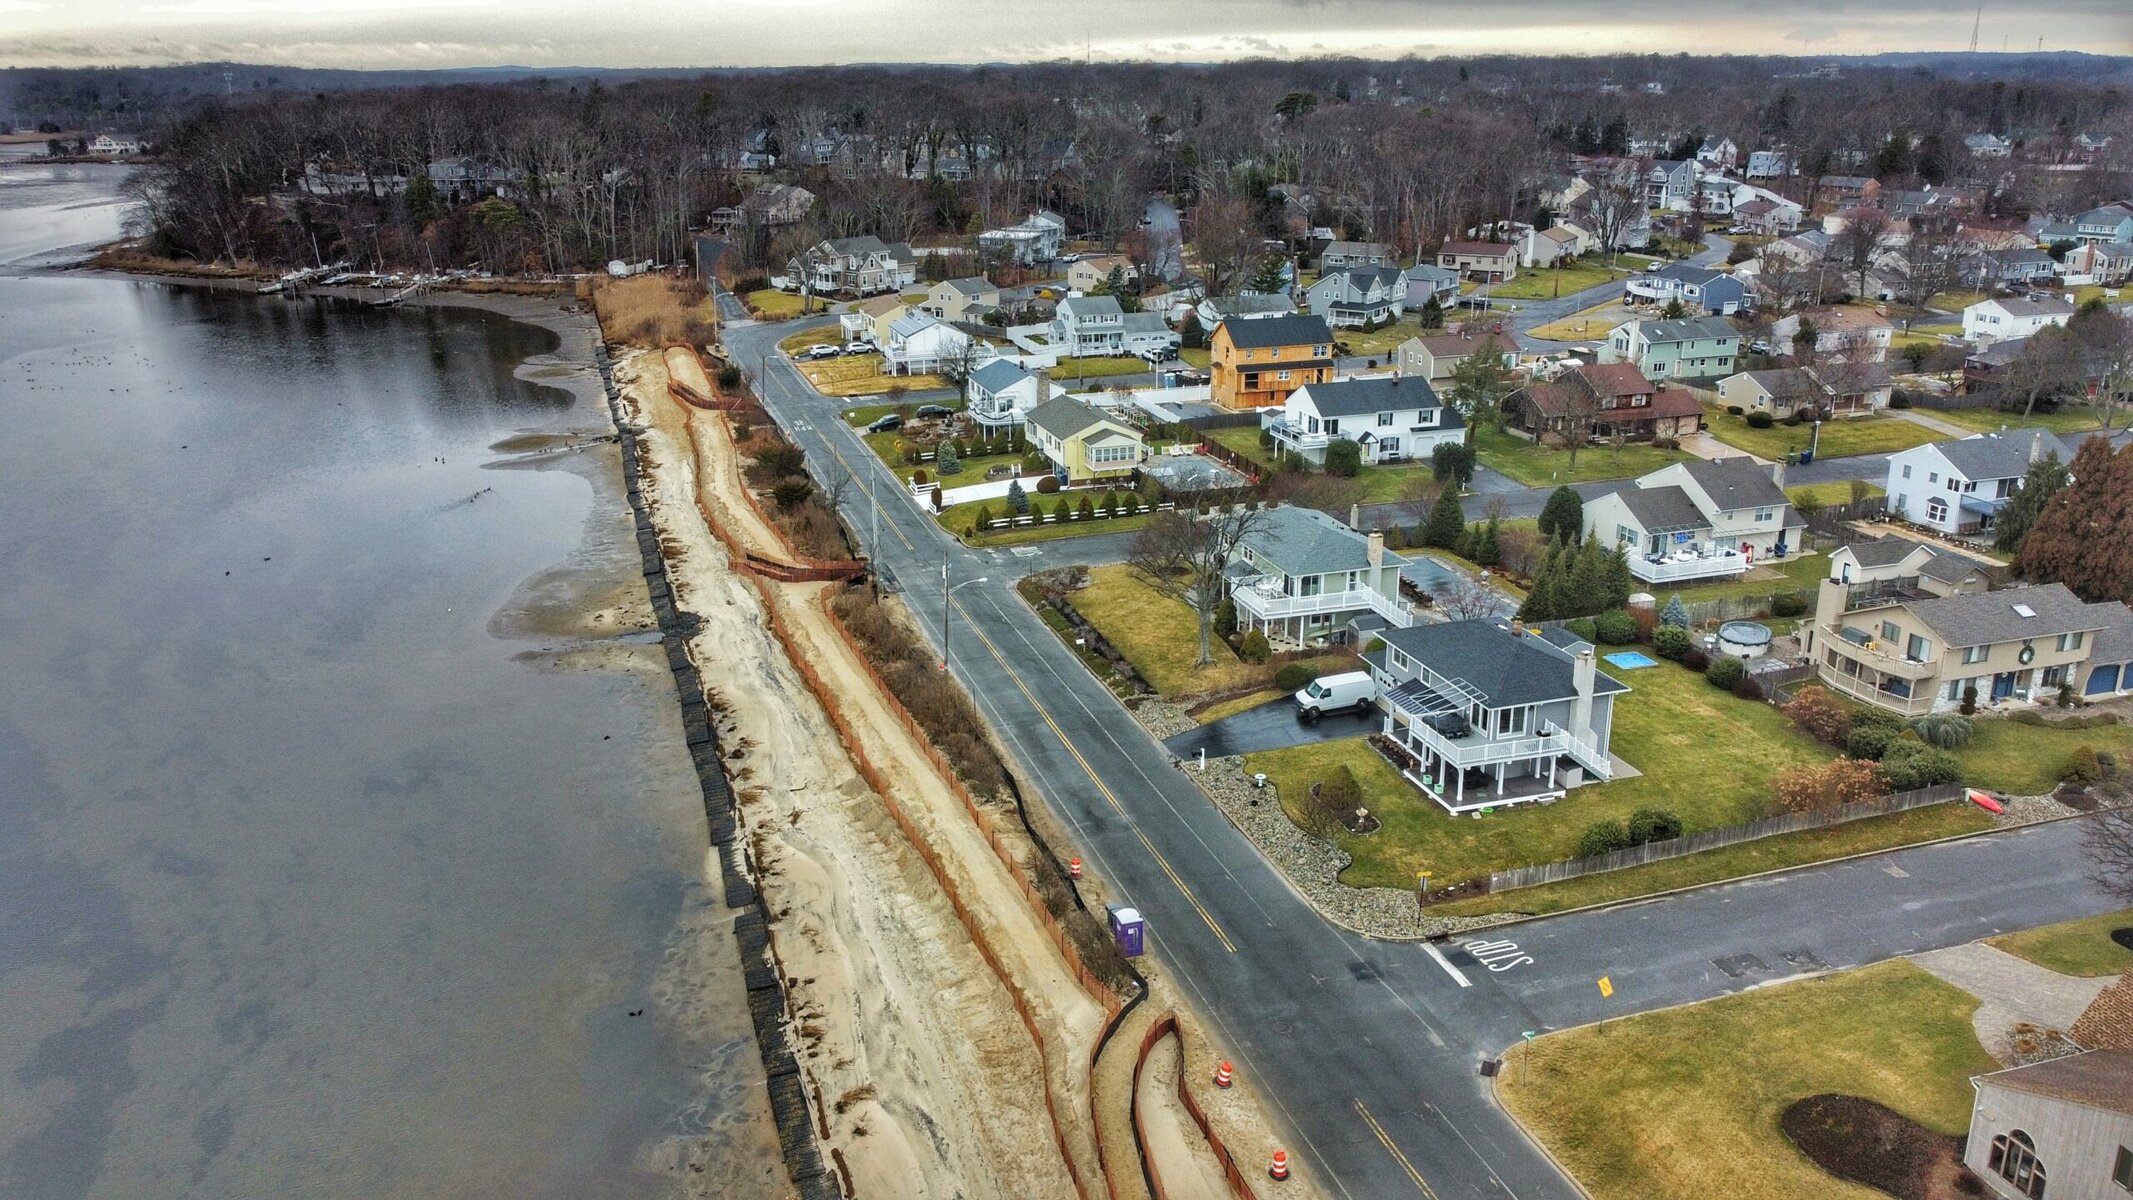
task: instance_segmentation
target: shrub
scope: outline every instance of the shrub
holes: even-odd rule
[[[1114,517],[1118,514],[1120,501],[1116,493],[1107,490],[1099,507],[1106,517]]]
[[[1259,435],[1259,442],[1261,449],[1271,451],[1276,445],[1275,437],[1269,429],[1261,428]]]
[[[1687,629],[1677,625],[1661,624],[1653,631],[1652,644],[1655,652],[1659,657],[1670,660],[1679,661],[1691,647],[1692,639]]]
[[[1706,679],[1712,686],[1724,689],[1732,689],[1746,674],[1745,666],[1740,659],[1722,655],[1710,661],[1704,673]]]
[[[1325,447],[1324,468],[1326,474],[1337,477],[1352,478],[1359,474],[1362,463],[1360,445],[1344,437],[1334,439]]]
[[[1690,620],[1686,606],[1678,592],[1672,595],[1657,619],[1659,624],[1687,629],[1690,624]]]
[[[1589,617],[1577,617],[1564,621],[1563,626],[1567,631],[1588,642],[1597,642],[1597,632],[1595,620]]]
[[[1361,806],[1362,794],[1361,788],[1351,769],[1344,764],[1336,768],[1328,778],[1318,781],[1315,790],[1317,802],[1345,824],[1352,820],[1357,809]]]
[[[1908,725],[1924,742],[1937,748],[1948,750],[1960,749],[1970,744],[1974,736],[1974,724],[1969,720],[1956,714],[1936,713],[1914,718]]]
[[[740,387],[742,380],[742,373],[737,366],[729,364],[719,368],[715,376],[717,387],[722,390],[732,391]]]
[[[1758,411],[1746,415],[1745,420],[1748,427],[1756,429],[1769,429],[1775,424],[1774,418],[1769,413]]]
[[[1977,709],[1977,689],[1973,686],[1965,686],[1962,692],[1959,713],[1965,717],[1974,715]]]
[[[776,484],[772,490],[772,497],[781,510],[790,511],[805,503],[813,493],[813,485],[805,479],[787,479]]]
[[[1084,495],[1080,500],[1076,510],[1076,520],[1090,520],[1094,518],[1095,507],[1088,496]]]
[[[1577,844],[1578,857],[1592,857],[1606,854],[1626,848],[1632,844],[1631,834],[1621,821],[1606,820],[1589,825],[1582,833]]]
[[[1140,513],[1142,506],[1142,501],[1137,493],[1127,492],[1122,499],[1122,510],[1125,515],[1134,515]]]
[[[1908,392],[1900,390],[1893,390],[1888,405],[1891,409],[1901,410],[1910,408],[1912,404],[1912,398]]]
[[[1031,502],[1019,480],[1011,480],[1006,496],[1009,507],[1016,516],[1026,515],[1030,512]]]
[[[1669,451],[1680,449],[1679,439],[1672,437],[1656,437],[1651,444],[1655,449]]]
[[[1889,787],[1897,791],[1909,791],[1936,785],[1961,784],[1963,776],[1961,764],[1952,754],[1926,745],[1922,742],[1899,739],[1891,743],[1881,765]]]
[[[944,440],[939,445],[937,450],[936,465],[939,474],[944,477],[960,473],[962,469],[962,455],[955,442]]]
[[[914,471],[911,477],[912,483],[920,485],[926,484],[930,478],[927,471],[922,468]]]
[[[2090,746],[2081,746],[2072,751],[2059,771],[2059,779],[2063,782],[2085,785],[2094,784],[2102,779],[2102,767],[2096,751]]]
[[[1774,786],[1774,804],[1785,812],[1817,811],[1886,795],[1889,787],[1880,764],[1865,760],[1843,758],[1824,764],[1796,768],[1779,776]]]
[[[1864,708],[1851,716],[1851,728],[1855,729],[1865,727],[1886,731],[1892,740],[1904,730],[1904,720],[1896,714],[1878,708]]]
[[[1685,668],[1700,673],[1704,672],[1709,664],[1709,656],[1699,647],[1692,645],[1684,652],[1679,661]]]
[[[1224,599],[1218,606],[1214,617],[1213,628],[1216,635],[1225,639],[1235,634],[1237,627],[1236,607],[1232,599]]]
[[[1039,493],[1048,495],[1056,493],[1060,490],[1061,484],[1056,475],[1045,475],[1039,479],[1036,488]]]
[[[1855,722],[1849,730],[1845,740],[1845,753],[1854,758],[1879,761],[1887,754],[1894,739],[1887,729]]]
[[[1782,710],[1799,730],[1818,741],[1833,746],[1841,746],[1846,744],[1852,721],[1851,715],[1830,691],[1817,685],[1809,685],[1799,689]]]
[[[989,529],[993,516],[989,506],[981,504],[974,516],[972,529],[974,533],[980,533]]]
[[[1278,668],[1274,675],[1274,684],[1276,688],[1286,692],[1292,692],[1300,689],[1317,677],[1317,672],[1310,664],[1298,662],[1290,662]]]
[[[1254,629],[1248,631],[1241,640],[1239,654],[1245,661],[1257,664],[1266,662],[1271,652],[1270,644],[1262,631]],[[1303,686],[1300,682],[1297,687]]]
[[[1782,618],[1791,618],[1800,616],[1807,611],[1808,604],[1806,595],[1796,591],[1778,594],[1772,598],[1770,610],[1772,616]]]
[[[1727,405],[1726,410],[1730,415],[1737,416],[1742,416],[1746,413],[1744,407],[1739,405]]]
[[[1598,642],[1610,645],[1626,645],[1636,641],[1637,625],[1635,619],[1627,610],[1615,609],[1600,614],[1591,621]]]
[[[1731,691],[1735,697],[1743,700],[1759,702],[1767,698],[1762,684],[1751,674],[1743,673],[1740,679],[1732,686]]]
[[[1631,844],[1640,845],[1651,842],[1669,840],[1683,836],[1684,826],[1680,818],[1670,811],[1646,808],[1637,810],[1632,814],[1628,824],[1628,837]]]

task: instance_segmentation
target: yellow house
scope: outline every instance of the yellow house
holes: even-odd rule
[[[1037,406],[1025,419],[1029,439],[1072,484],[1127,476],[1148,454],[1140,432],[1084,403],[1062,395]]]
[[[887,347],[890,343],[890,326],[911,311],[896,294],[873,297],[854,306],[839,317],[840,324],[847,339],[868,341],[878,347]]]

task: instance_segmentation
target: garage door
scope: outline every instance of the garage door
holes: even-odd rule
[[[2117,690],[2122,666],[2116,665],[2096,667],[2092,670],[2086,685],[2086,694],[2093,695],[2106,694]]]

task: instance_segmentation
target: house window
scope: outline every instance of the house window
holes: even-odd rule
[[[1283,370],[1278,372],[1277,376],[1278,380],[1285,381],[1291,379],[1291,372],[1287,370]]]
[[[2062,652],[2078,649],[2082,646],[2085,635],[2082,631],[2058,635],[2057,641],[2057,649]]]
[[[1912,477],[1912,467],[1909,465],[1904,465],[1901,470],[1901,478],[1908,479]]]
[[[1328,436],[1339,436],[1339,423],[1338,419],[1328,419],[1324,424],[1325,431]]]
[[[1394,668],[1402,670],[1408,669],[1411,665],[1409,658],[1402,651],[1396,648],[1389,648],[1389,662]]]
[[[2046,1170],[2036,1157],[2034,1143],[2026,1132],[2018,1129],[1993,1138],[1988,1162],[1989,1168],[2012,1184],[2020,1194],[2035,1200],[2042,1200],[2046,1193]]]
[[[1915,662],[1926,662],[1931,650],[1931,644],[1929,640],[1919,635],[1909,635],[1906,641],[1906,657]]]
[[[2133,1150],[2121,1145],[2117,1149],[2111,1179],[2121,1188],[2133,1192]]]
[[[1775,510],[1771,508],[1762,508],[1755,511],[1754,520],[1759,523],[1771,521],[1775,516]]]
[[[1884,621],[1880,623],[1880,634],[1881,640],[1894,643],[1901,637],[1901,631],[1894,622]]]
[[[1937,472],[1929,472],[1928,479],[1928,483],[1939,483],[1939,478]]]
[[[1989,653],[1990,647],[1981,645],[1964,648],[1962,663],[1966,665],[1976,664],[1985,661]]]
[[[1376,414],[1376,423],[1378,427],[1383,428],[1393,426],[1395,413],[1388,411]]]
[[[1945,521],[1948,511],[1948,507],[1944,499],[1939,496],[1934,496],[1929,501],[1927,507],[1927,515],[1929,522],[1940,523]]]
[[[1638,541],[1636,531],[1625,525],[1617,525],[1617,544],[1634,544]]]
[[[1525,731],[1527,710],[1524,707],[1498,710],[1497,733],[1502,734],[1520,734]]]

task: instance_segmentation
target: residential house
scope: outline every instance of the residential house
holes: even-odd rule
[[[779,183],[765,183],[756,187],[737,207],[740,223],[768,227],[780,227],[794,224],[805,218],[816,202],[816,194],[798,186]]]
[[[2121,1197],[2133,1193],[2133,1049],[2094,1049],[2080,1054],[2046,1060],[1974,1077],[1973,1112],[1963,1151],[1963,1163],[2001,1200]]]
[[[1776,238],[1796,228],[1802,213],[1795,207],[1788,209],[1771,201],[1757,199],[1737,205],[1734,211],[1735,226],[1749,233],[1765,237]],[[1789,218],[1790,224],[1783,223]]]
[[[1403,274],[1406,289],[1405,310],[1416,311],[1426,306],[1431,298],[1438,298],[1439,306],[1447,306],[1458,296],[1460,280],[1457,272],[1429,263],[1409,267]]]
[[[1131,259],[1123,255],[1098,255],[1079,259],[1069,266],[1067,274],[1067,286],[1074,291],[1090,292],[1107,285],[1112,271],[1118,271],[1124,284],[1129,287],[1138,283],[1138,271]]]
[[[2031,465],[2053,454],[2063,463],[2072,462],[2072,450],[2053,433],[2039,429],[1986,434],[1928,443],[1892,454],[1887,462],[1885,488],[1889,515],[1950,535],[1972,535],[1991,529],[1996,515],[2019,488]]]
[[[1515,365],[1517,358],[1515,343],[1506,335],[1487,333],[1445,333],[1413,337],[1402,343],[1396,351],[1395,367],[1402,376],[1423,378],[1434,384],[1441,384],[1448,380],[1457,366],[1473,353],[1484,350],[1501,355],[1507,366]]]
[[[144,148],[144,141],[136,135],[110,133],[101,133],[88,144],[90,153],[98,155],[122,156],[140,153]]]
[[[1722,136],[1706,137],[1696,154],[1696,161],[1720,171],[1732,171],[1740,163],[1740,153],[1738,147],[1731,139]]]
[[[1758,150],[1750,153],[1743,173],[1746,178],[1753,179],[1783,178],[1793,173],[1791,158],[1788,152],[1781,150]]]
[[[1364,464],[1429,458],[1437,445],[1463,441],[1463,423],[1458,413],[1444,405],[1426,379],[1389,375],[1340,379],[1306,385],[1289,394],[1281,408],[1262,412],[1262,424],[1280,449],[1297,452],[1313,463],[1324,463],[1327,447],[1336,439],[1357,442]]]
[[[1580,198],[1592,191],[1592,184],[1580,174],[1545,176],[1536,186],[1536,200],[1540,207],[1555,213],[1562,213],[1569,210]]]
[[[1707,217],[1730,219],[1734,213],[1736,196],[1744,185],[1737,181],[1713,174],[1700,177],[1696,182],[1695,211]]]
[[[1699,170],[1694,160],[1662,160],[1654,161],[1646,176],[1646,207],[1673,212],[1691,212],[1696,210]]]
[[[1287,295],[1279,294],[1246,292],[1231,296],[1204,298],[1195,306],[1194,311],[1203,329],[1212,330],[1224,322],[1290,315],[1297,313],[1296,306]]]
[[[1504,282],[1513,279],[1517,273],[1519,250],[1517,244],[1468,241],[1447,241],[1437,251],[1436,262],[1439,267],[1457,272],[1463,277],[1488,282]]]
[[[1723,316],[1708,316],[1673,320],[1632,320],[1612,329],[1600,361],[1636,363],[1649,379],[1722,377],[1733,373],[1741,339],[1738,330]]]
[[[989,435],[1021,425],[1032,411],[1059,393],[1042,375],[1026,370],[1009,359],[999,358],[982,365],[970,374],[966,384],[968,416]]]
[[[1614,700],[1629,687],[1597,670],[1593,647],[1559,628],[1541,629],[1483,619],[1418,624],[1381,631],[1384,646],[1363,656],[1377,684],[1383,737],[1404,753],[1397,765],[1405,778],[1451,814],[1559,798],[1583,782],[1608,780],[1615,772],[1609,754]]]
[[[1969,262],[1967,273],[1969,283],[1983,288],[2029,285],[2049,281],[2059,272],[2060,264],[2044,251],[2032,248],[2009,248],[1984,251]]]
[[[2029,337],[2047,326],[2067,324],[2075,310],[2074,305],[2062,297],[2039,295],[2020,298],[1991,298],[1969,305],[1962,310],[1962,333],[1965,340],[1978,341]]]
[[[921,311],[948,322],[975,322],[981,314],[1000,308],[1001,290],[982,277],[967,277],[943,281],[929,288],[925,298],[915,306]]]
[[[879,348],[888,346],[891,336],[891,328],[895,321],[909,314],[911,310],[897,294],[872,297],[861,302],[839,316],[840,327],[846,341],[865,341]]]
[[[981,254],[999,257],[1023,265],[1050,261],[1059,257],[1065,241],[1066,221],[1057,214],[1046,210],[1038,210],[1021,222],[1011,226],[981,232],[978,237],[978,246]]]
[[[1325,275],[1306,291],[1309,313],[1324,318],[1333,328],[1356,328],[1389,322],[1402,316],[1406,303],[1407,283],[1404,273],[1394,265],[1346,269]]]
[[[1870,202],[1881,191],[1878,181],[1870,177],[1849,175],[1828,175],[1820,178],[1816,194],[1817,198],[1825,202],[1830,210],[1839,210]]]
[[[867,236],[821,240],[787,262],[787,276],[796,289],[817,294],[844,294],[867,296],[911,286],[916,281],[916,259],[908,243],[885,243],[879,237]]]
[[[2070,278],[2079,276],[2092,283],[2110,287],[2120,286],[2133,279],[2133,244],[2097,243],[2084,243],[2069,253],[2065,261],[2065,267]]]
[[[1025,416],[1029,442],[1050,460],[1055,474],[1068,484],[1077,484],[1127,477],[1149,454],[1139,431],[1081,401],[1062,395],[1048,399]]]
[[[1413,623],[1413,612],[1400,593],[1399,579],[1411,559],[1386,549],[1382,533],[1361,534],[1316,509],[1286,504],[1265,508],[1258,527],[1244,535],[1224,572],[1240,628],[1258,630],[1272,641],[1287,645],[1304,646],[1354,640],[1367,630],[1403,628]]]
[[[1050,327],[1050,340],[1064,357],[1116,356],[1158,349],[1173,349],[1180,344],[1180,336],[1168,328],[1159,313],[1145,312],[1125,313],[1117,296],[1074,296],[1059,302]]]
[[[969,335],[930,315],[922,313],[908,313],[890,322],[887,341],[882,345],[885,372],[892,375],[907,375],[945,373],[964,366],[974,366],[976,358],[990,354],[989,348]]]
[[[1745,282],[1728,273],[1681,263],[1676,263],[1632,276],[1626,281],[1625,291],[1632,301],[1664,306],[1678,300],[1689,310],[1711,315],[1731,315],[1747,308],[1748,298]]]
[[[1829,258],[1833,238],[1819,227],[1802,230],[1768,244],[1762,250],[1763,257],[1783,260],[1797,266],[1806,266],[1824,262]]]
[[[1396,265],[1396,258],[1391,247],[1385,243],[1344,241],[1333,241],[1319,253],[1318,268],[1322,274],[1359,267]]]
[[[1534,379],[1505,401],[1518,426],[1539,438],[1605,440],[1619,436],[1628,441],[1644,442],[1660,438],[1679,438],[1695,432],[1703,416],[1702,404],[1685,388],[1648,380],[1633,363],[1579,365],[1546,380]]]
[[[1856,364],[1840,363],[1741,372],[1719,381],[1716,389],[1722,403],[1749,412],[1764,412],[1780,417],[1797,414],[1810,418],[1863,415],[1885,410],[1893,392],[1893,380],[1884,363],[1865,362]]]
[[[2075,218],[2076,240],[2083,243],[2133,244],[2133,205],[2126,202],[2116,202],[2084,212]]]
[[[376,172],[359,169],[353,164],[330,163],[311,161],[306,163],[299,189],[311,195],[337,197],[366,197],[375,198],[405,193],[408,183],[407,175],[392,172]]]
[[[1966,135],[1963,140],[1965,148],[1973,157],[1984,158],[2008,158],[2013,147],[2011,141],[1988,132],[1979,132]]]
[[[1773,323],[1770,336],[1772,342],[1781,349],[1792,349],[1804,323],[1811,326],[1815,334],[1814,354],[1857,362],[1885,362],[1893,336],[1893,327],[1887,319],[1871,309],[1855,306],[1830,306],[1796,311]]]
[[[1221,322],[1211,338],[1211,399],[1215,405],[1233,410],[1256,409],[1280,406],[1299,387],[1333,378],[1332,333],[1322,317],[1300,314]]]
[[[1813,620],[1799,630],[1803,651],[1824,683],[1847,696],[1909,716],[1957,708],[1970,688],[1980,705],[2056,699],[2061,684],[2077,689],[2090,673],[2098,634],[2122,621],[2128,610],[2121,602],[2088,604],[2058,583],[1989,591],[1934,595],[1880,583],[1848,584],[1838,577],[1820,583]],[[2113,655],[2127,653],[2121,648],[2106,648]]]
[[[1550,267],[1579,254],[1582,240],[1580,232],[1557,225],[1545,230],[1527,230],[1518,241],[1520,265],[1527,268]]]
[[[1743,574],[1758,558],[1781,557],[1800,545],[1805,526],[1768,470],[1746,456],[1674,463],[1633,480],[1634,484],[1585,503],[1583,533],[1604,543],[1623,547],[1633,576],[1648,583],[1661,584]]]
[[[1882,595],[1901,594],[1918,598],[1988,591],[1992,584],[1992,573],[1984,563],[1930,543],[1892,534],[1868,541],[1849,543],[1831,552],[1828,577],[1854,587],[1877,588]]]

